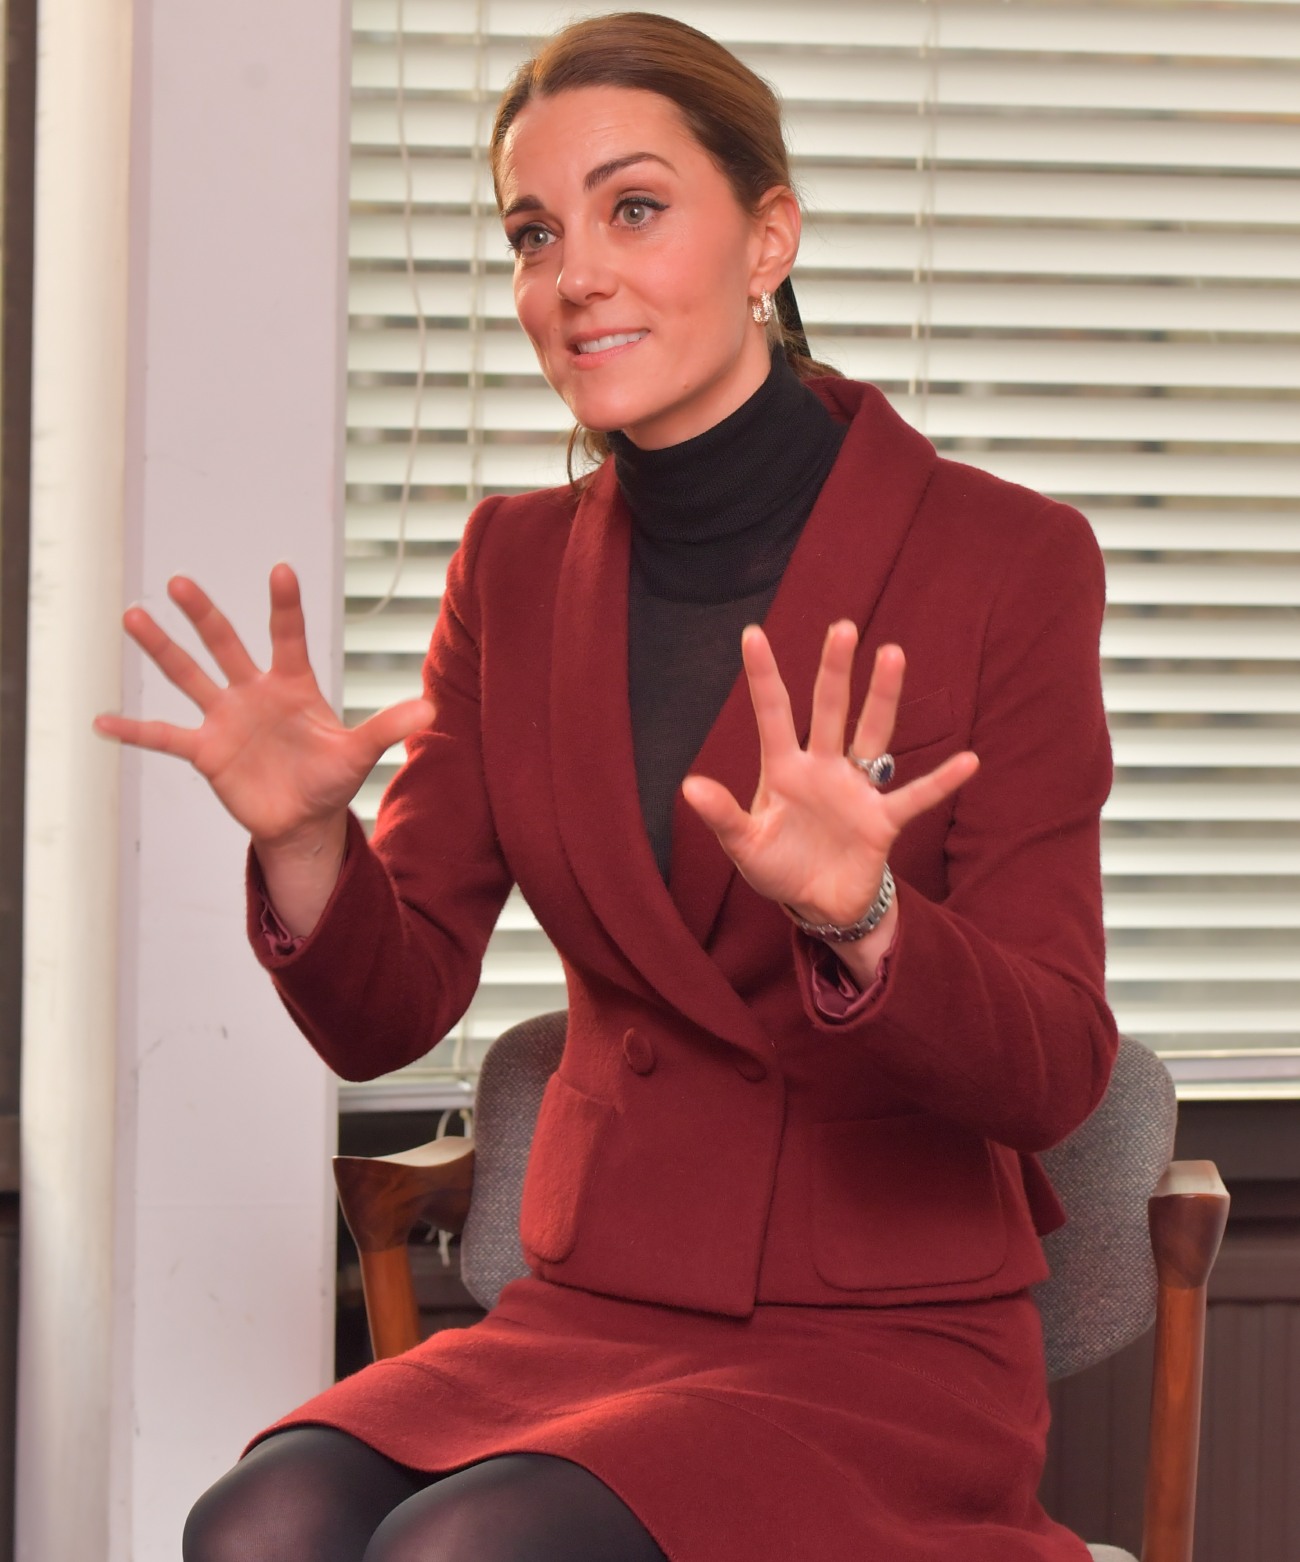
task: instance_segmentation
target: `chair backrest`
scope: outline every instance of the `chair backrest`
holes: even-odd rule
[[[1156,1281],[1146,1205],[1172,1156],[1176,1115],[1175,1089],[1166,1068],[1147,1047],[1123,1037],[1105,1097],[1090,1117],[1064,1141],[1041,1157],[1043,1164],[1067,1212],[1067,1224],[1043,1241],[1052,1274],[1034,1292],[1042,1316],[1049,1377],[1066,1377],[1108,1356],[1147,1331],[1155,1317]]]
[[[559,1064],[565,1041],[567,1015],[562,1011],[540,1015],[508,1029],[493,1043],[482,1063],[477,1088],[474,1116],[475,1162],[471,1205],[462,1236],[461,1257],[462,1278],[474,1298],[485,1308],[492,1307],[505,1284],[528,1273],[519,1238],[519,1215],[528,1154],[546,1083]]]
[[[1147,1201],[1171,1157],[1176,1110],[1172,1083],[1166,1070],[1147,1048],[1124,1039],[1104,1101],[1083,1125],[1041,1159],[1069,1215],[1067,1225],[1044,1241],[1052,1275],[1035,1290],[1044,1330],[1049,1376],[1064,1377],[1106,1356],[1146,1331],[1155,1315],[1155,1277],[1147,1221]],[[523,1182],[532,1135],[546,1082],[559,1063],[564,1046],[566,1015],[559,1012],[539,1016],[507,1030],[488,1051],[480,1074],[475,1111],[476,1158],[473,1197],[462,1241],[462,1275],[469,1290],[484,1307],[492,1307],[505,1284],[527,1272],[517,1229]]]

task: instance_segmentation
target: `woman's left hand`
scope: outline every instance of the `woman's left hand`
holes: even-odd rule
[[[787,692],[765,633],[753,625],[742,636],[743,658],[758,726],[762,759],[758,787],[747,812],[720,783],[699,775],[687,776],[682,788],[688,802],[715,833],[743,876],[759,893],[790,908],[810,922],[849,926],[862,917],[876,897],[892,844],[908,822],[944,800],[974,774],[980,761],[969,750],[952,756],[928,774],[892,791],[880,791],[846,757],[844,738],[849,714],[851,671],[859,633],[850,621],[839,621],[827,633],[815,686],[808,745],[800,748]],[[852,740],[854,754],[868,760],[889,751],[906,661],[898,645],[884,645],[877,652],[871,681]]]

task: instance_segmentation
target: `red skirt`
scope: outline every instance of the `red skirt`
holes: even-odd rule
[[[407,1467],[440,1474],[510,1451],[547,1453],[576,1462],[599,1477],[634,1511],[672,1562],[968,1562],[1088,1562],[1084,1544],[1046,1517],[1037,1500],[1048,1419],[1038,1312],[1028,1294],[982,1301],[880,1309],[763,1305],[745,1321],[616,1299],[528,1278],[509,1284],[492,1313],[470,1328],[444,1330],[401,1357],[374,1364],[324,1392],[269,1429],[319,1423],[342,1429]]]

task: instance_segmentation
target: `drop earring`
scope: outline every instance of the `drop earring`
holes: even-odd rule
[[[769,291],[764,290],[758,299],[751,301],[751,314],[755,323],[764,326],[771,322],[775,312],[773,298]]]

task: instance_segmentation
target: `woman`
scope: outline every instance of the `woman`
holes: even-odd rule
[[[583,22],[554,37],[505,93],[491,149],[520,318],[546,376],[607,459],[580,485],[480,505],[453,564],[426,668],[426,695],[346,732],[321,699],[308,665],[295,579],[283,565],[271,575],[273,664],[262,673],[193,582],[170,586],[230,682],[220,688],[138,608],[126,628],[205,715],[197,731],[102,717],[101,731],[191,760],[252,835],[250,934],[296,1021],[339,1073],[364,1078],[402,1065],[451,1028],[470,1000],[495,914],[516,882],[564,957],[569,985],[569,1042],[538,1119],[520,1227],[533,1275],[508,1287],[488,1318],[339,1384],[274,1427],[196,1507],[185,1534],[188,1562],[508,1562],[748,1562],[815,1555],[822,1562],[1044,1562],[1086,1555],[1036,1504],[1047,1416],[1037,1315],[1027,1289],[1045,1274],[1039,1238],[1062,1214],[1033,1156],[1081,1122],[1104,1091],[1116,1037],[1103,997],[1097,817],[1111,777],[1096,658],[1103,576],[1088,526],[1071,510],[938,456],[876,393],[787,353],[772,305],[798,250],[799,219],[773,94],[722,48],[678,22],[635,13]],[[384,748],[407,736],[409,752],[369,845],[346,806]]]

